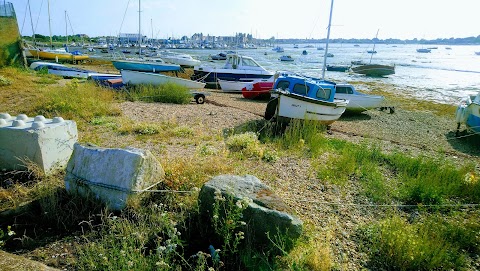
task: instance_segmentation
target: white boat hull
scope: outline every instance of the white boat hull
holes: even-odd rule
[[[222,91],[227,92],[237,92],[241,93],[242,89],[248,86],[258,82],[269,82],[267,81],[273,82],[273,77],[267,79],[257,78],[240,78],[239,80],[233,81],[218,79],[217,80],[220,86]]]
[[[324,102],[294,94],[286,94],[279,93],[278,96],[279,101],[278,102],[277,116],[285,118],[294,119],[314,120],[319,121],[325,124],[330,124],[339,119],[341,115],[345,112],[348,101]]]
[[[201,64],[201,61],[191,58],[186,58],[174,56],[161,56],[161,57],[164,61],[182,66],[186,66],[190,67],[197,66]]]
[[[160,85],[168,83],[174,83],[193,89],[200,89],[205,87],[205,83],[190,80],[176,77],[167,76],[162,74],[143,72],[134,71],[126,70],[121,70],[122,78],[124,84],[132,84],[134,85],[143,84]]]
[[[349,102],[346,109],[348,112],[361,112],[374,108],[380,107],[384,100],[384,96],[372,95],[347,94],[340,93],[336,93],[334,98],[349,100]]]

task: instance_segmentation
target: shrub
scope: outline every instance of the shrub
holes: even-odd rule
[[[306,146],[313,157],[314,157],[320,154],[325,146],[326,141],[323,134],[326,130],[326,126],[317,121],[307,120],[292,120],[289,124],[280,140],[280,144],[283,148],[288,149],[297,149],[301,150]]]
[[[245,132],[247,133],[233,135],[226,140],[226,144],[229,150],[233,152],[237,152],[247,157],[254,157],[259,158],[263,157],[263,150],[258,139],[256,134],[252,132]]]
[[[88,235],[84,235],[85,243],[77,247],[78,255],[78,260],[75,267],[79,270],[168,270],[177,266],[181,266],[182,257],[179,252],[181,251],[183,246],[180,238],[181,234],[177,228],[176,223],[171,218],[169,214],[163,209],[162,205],[153,204],[149,206],[128,215],[118,216],[111,214],[103,214],[102,219],[102,224],[98,225],[90,225],[91,231]]]
[[[140,101],[153,102],[171,103],[178,104],[186,104],[190,102],[192,97],[187,87],[172,83],[168,83],[161,85],[157,86],[149,85],[138,85],[133,87],[129,89],[128,95],[130,100],[135,101],[142,100]]]
[[[0,76],[0,86],[7,86],[12,84],[12,82],[10,80],[3,76]]]
[[[112,91],[100,88],[91,83],[85,83],[79,84],[78,81],[73,81],[65,87],[56,86],[48,88],[42,96],[36,101],[35,111],[47,117],[61,116],[66,119],[80,119],[86,122],[91,121],[94,117],[103,116],[114,116],[120,114],[120,110],[115,104],[115,93]]]
[[[363,232],[365,239],[365,249],[369,255],[370,260],[368,264],[371,269],[380,270],[441,270],[458,269],[465,265],[465,258],[458,248],[444,238],[439,230],[435,228],[424,227],[423,224],[414,225],[407,223],[405,219],[396,215],[391,218],[386,219],[377,224],[367,227]]]

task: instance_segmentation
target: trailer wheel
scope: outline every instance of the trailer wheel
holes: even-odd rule
[[[201,94],[197,94],[194,98],[197,104],[204,104],[205,100],[205,95]]]

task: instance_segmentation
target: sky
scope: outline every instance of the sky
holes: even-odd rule
[[[266,39],[273,37],[281,39],[291,38],[310,39],[326,38],[331,0],[155,0],[141,0],[141,32],[148,37],[159,38],[190,36],[196,33],[209,34],[215,36],[233,36],[237,33],[251,33],[255,38]],[[413,39],[460,38],[480,35],[480,17],[478,13],[480,0],[458,0],[454,1],[438,0],[334,0],[330,38],[374,38],[378,30],[378,39],[396,38],[401,39]],[[91,37],[100,36],[115,36],[119,33],[138,33],[139,25],[139,0],[50,0],[50,14],[52,35],[66,35],[65,10],[68,16],[67,30],[69,34],[86,34]],[[31,12],[35,33],[49,36],[48,11],[48,0],[30,0]],[[32,36],[32,25],[28,8],[28,0],[7,0],[14,5],[21,35]]]

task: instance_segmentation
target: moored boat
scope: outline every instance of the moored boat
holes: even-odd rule
[[[431,49],[425,48],[420,48],[415,50],[419,53],[430,53],[431,51]]]
[[[209,57],[213,60],[226,60],[227,58],[227,54],[223,53],[220,53],[216,55],[212,55]]]
[[[45,60],[71,61],[73,62],[85,60],[89,58],[89,56],[87,55],[77,54],[73,54],[69,52],[68,52],[64,49],[47,49],[31,48],[33,49],[28,49],[30,54],[35,58]]]
[[[257,79],[247,78],[241,78],[237,80],[227,80],[217,79],[218,83],[220,87],[223,92],[241,92],[242,89],[248,84],[256,80]]]
[[[359,92],[355,89],[353,85],[344,83],[336,83],[335,86],[335,98],[348,100],[349,102],[345,110],[350,113],[360,113],[370,109],[381,107],[382,104],[385,100],[383,96],[377,95],[372,95]]]
[[[112,60],[112,65],[119,70],[128,70],[146,72],[153,72],[155,73],[169,71],[178,71],[181,69],[180,65],[174,64],[169,64],[160,59],[141,59],[137,60],[131,59],[127,59],[123,60]]]
[[[330,83],[318,81],[309,78],[292,75],[282,75],[275,81],[274,90],[272,94],[273,98],[268,102],[265,114],[265,119],[269,120],[275,118],[280,121],[294,119],[315,120],[325,124],[331,124],[339,118],[345,111],[349,100],[335,99],[335,85]]]
[[[115,74],[110,74],[98,73],[93,71],[87,70],[71,67],[66,66],[62,64],[47,62],[39,61],[31,63],[30,68],[37,71],[44,68],[48,70],[48,73],[67,78],[77,78],[86,79],[101,80],[112,79],[121,77],[121,75]]]
[[[272,77],[272,80],[268,80],[262,79],[262,81],[249,83],[241,90],[242,92],[243,97],[249,99],[269,99],[271,96],[270,91],[272,90],[274,82]]]
[[[160,57],[166,62],[186,67],[192,67],[197,66],[201,64],[201,61],[193,58],[191,55],[185,54],[177,54],[168,52],[164,52],[160,54]]]
[[[350,66],[348,65],[326,65],[327,72],[328,71],[334,71],[341,72],[345,72],[350,69]]]
[[[260,78],[267,79],[274,75],[275,73],[267,70],[259,64],[251,57],[234,54],[229,54],[223,67],[219,68],[214,66],[202,66],[202,65],[194,67],[194,73],[191,78],[193,80],[200,80],[206,83],[208,87],[217,86],[217,79],[235,81],[241,79],[256,79]]]
[[[360,65],[352,67],[351,69],[354,73],[363,74],[369,76],[376,76],[380,77],[395,74],[395,65],[391,65],[371,64],[363,64],[365,65]]]
[[[141,84],[160,85],[168,83],[174,83],[193,89],[200,89],[205,87],[205,83],[190,80],[177,77],[168,76],[163,74],[147,72],[143,72],[128,70],[121,70],[122,78],[124,84],[129,84],[136,85]]]
[[[456,113],[457,131],[457,135],[458,135],[461,124],[465,124],[468,132],[471,132],[476,134],[480,134],[480,91],[477,95],[473,95],[468,97],[461,101],[461,102],[457,108]]]
[[[291,62],[295,60],[289,55],[284,55],[280,57],[279,60],[282,61]]]

